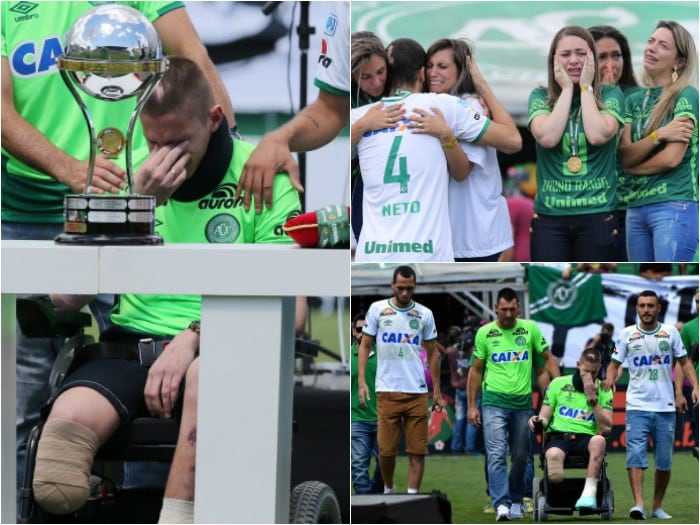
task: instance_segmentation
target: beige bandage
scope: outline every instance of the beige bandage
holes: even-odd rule
[[[547,458],[547,466],[548,478],[551,483],[560,483],[564,480],[565,476],[564,471],[564,458],[556,456],[551,458]]]
[[[38,446],[33,483],[34,496],[38,504],[46,511],[53,514],[67,514],[75,511],[84,505],[89,495],[89,476],[94,457],[99,447],[99,439],[92,430],[78,423],[60,419],[49,419],[44,426]]]

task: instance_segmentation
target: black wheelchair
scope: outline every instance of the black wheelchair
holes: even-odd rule
[[[612,520],[614,509],[614,494],[612,489],[611,482],[606,473],[607,461],[603,460],[597,487],[596,506],[591,508],[576,509],[575,504],[583,489],[585,482],[585,477],[566,477],[561,483],[553,484],[549,482],[547,460],[543,449],[540,455],[540,466],[543,472],[543,477],[534,477],[532,488],[533,521],[547,521],[550,514],[563,515],[573,515],[576,511],[582,516],[600,514],[602,520],[608,521]],[[564,464],[565,471],[576,469],[586,471],[588,464],[588,454],[582,455],[567,455]],[[539,421],[536,425],[536,431],[542,438],[542,442],[544,445],[544,429]]]
[[[179,422],[174,419],[144,417],[135,419],[103,445],[96,455],[90,479],[90,496],[86,504],[76,512],[66,515],[54,515],[48,513],[35,503],[32,487],[36,456],[43,423],[33,428],[28,437],[24,476],[20,489],[17,523],[157,523],[165,485],[130,487],[123,486],[123,461],[171,462],[177,442]],[[94,343],[94,338],[85,332],[92,319],[88,313],[54,310],[47,298],[38,296],[17,300],[17,317],[21,329],[27,337],[61,337],[65,340],[49,380],[53,387],[59,385],[78,349]],[[349,512],[342,510],[338,500],[345,503],[342,494],[338,498],[332,487],[322,481],[295,481],[302,475],[309,474],[292,455],[292,490],[290,500],[290,523],[340,523],[349,521]],[[295,346],[296,357],[314,357],[319,352],[316,342],[298,339]],[[295,406],[298,401],[301,408],[319,402],[319,396],[308,390],[295,391]],[[323,469],[316,467],[315,477],[331,482],[330,477]],[[317,449],[316,444],[302,430],[304,442]],[[299,421],[295,418],[293,439],[298,441]],[[331,469],[338,470],[338,461],[326,462]],[[343,461],[341,453],[339,461],[347,465],[350,459]],[[330,396],[324,396],[324,405]],[[349,414],[349,405],[343,411]]]

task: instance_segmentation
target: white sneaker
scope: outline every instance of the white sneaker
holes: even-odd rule
[[[505,505],[499,505],[496,512],[496,521],[510,521],[511,517],[510,516],[510,509]]]
[[[512,503],[510,509],[510,518],[511,520],[518,519],[523,519],[523,515],[521,505],[517,503]]]
[[[396,488],[394,487],[389,488],[385,486],[384,490],[384,494],[392,494],[396,493]]]

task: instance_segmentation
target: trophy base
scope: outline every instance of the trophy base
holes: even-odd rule
[[[61,244],[98,245],[163,245],[163,238],[158,235],[110,235],[106,234],[96,235],[72,234],[63,233],[55,237],[54,242]]]
[[[135,195],[104,195],[85,194],[81,195],[69,195],[64,198],[64,232],[55,238],[55,242],[63,244],[104,245],[156,245],[163,244],[163,239],[154,232],[155,198],[151,196]]]

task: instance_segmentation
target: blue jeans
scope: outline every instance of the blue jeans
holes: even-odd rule
[[[527,421],[533,414],[533,409],[508,409],[492,406],[483,406],[481,410],[487,459],[489,493],[495,508],[501,505],[509,506],[513,503],[521,503],[524,493],[526,468],[530,451],[530,433]],[[511,468],[509,475],[507,471],[507,451],[510,442]]]
[[[689,201],[674,201],[665,203],[651,204],[627,209],[627,250],[630,262],[658,261],[679,262],[691,262],[698,247],[698,203]]]
[[[530,451],[527,463],[525,475],[525,483],[523,493],[524,497],[531,497],[532,493],[532,488],[535,470],[534,461],[534,454],[536,447],[536,438],[534,432],[529,432]]]
[[[647,458],[649,438],[650,436],[654,444],[654,464],[656,469],[662,471],[671,471],[675,432],[676,412],[656,412],[636,410],[627,410],[626,415],[626,437],[627,443],[626,448],[627,456],[626,465],[628,469],[633,467],[645,469],[649,466]]]
[[[26,443],[30,430],[41,421],[40,410],[50,397],[48,380],[55,358],[63,343],[62,338],[26,338],[17,324],[16,331],[16,381],[17,395],[16,422],[17,472],[17,487],[20,488],[24,475],[24,466],[26,454]],[[53,240],[56,235],[63,232],[63,224],[27,224],[2,222],[1,235],[3,240]],[[95,298],[90,306],[101,332],[109,321],[109,312],[113,303],[113,296],[101,295]]]
[[[466,408],[466,390],[462,389],[455,389],[454,406],[454,413],[455,419],[453,428],[450,448],[452,452],[460,452],[467,449],[464,445],[465,440]]]
[[[351,471],[353,486],[356,494],[360,494],[383,493],[383,481],[378,463],[377,422],[361,421],[355,421],[351,423]],[[370,480],[370,467],[372,456],[377,461],[376,465],[374,475]]]

